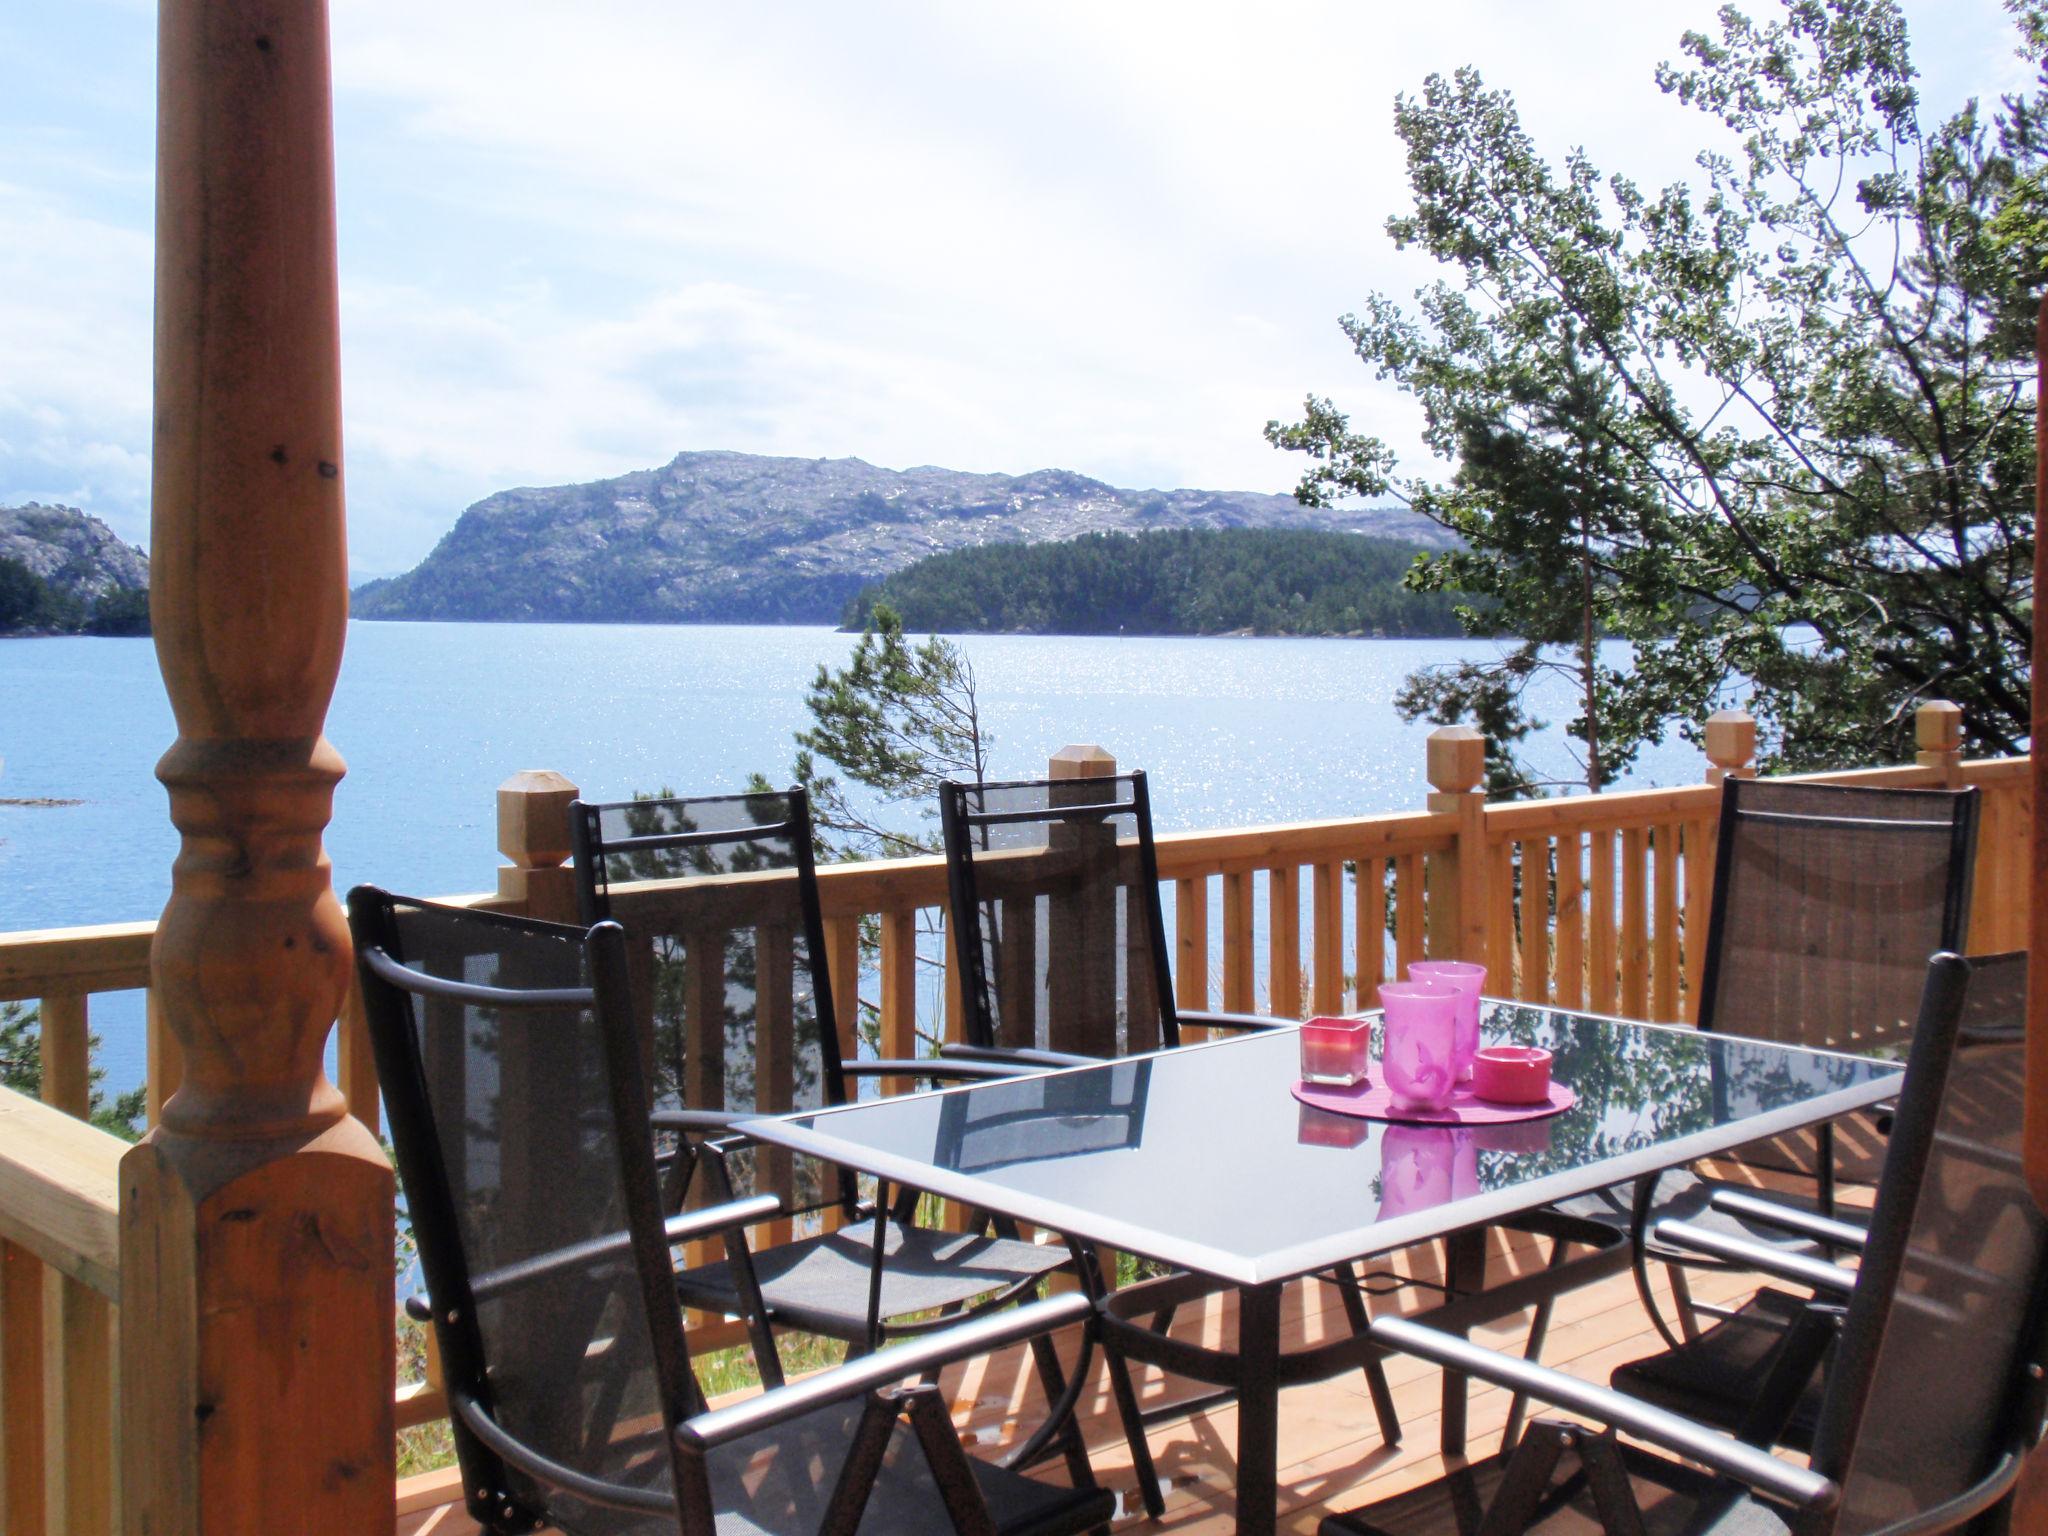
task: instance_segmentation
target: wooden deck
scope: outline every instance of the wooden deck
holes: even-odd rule
[[[1405,1432],[1402,1444],[1391,1450],[1381,1445],[1361,1375],[1283,1390],[1280,1400],[1280,1530],[1311,1536],[1323,1514],[1387,1496],[1438,1476],[1444,1464],[1438,1453],[1441,1376],[1434,1367],[1397,1356],[1387,1366]],[[1166,1489],[1166,1517],[1155,1525],[1143,1516],[1120,1427],[1100,1372],[1081,1410],[1096,1477],[1123,1501],[1118,1530],[1169,1531],[1178,1536],[1227,1536],[1233,1530],[1236,1414],[1230,1406],[1156,1426],[1149,1443]],[[1626,1273],[1563,1296],[1557,1306],[1542,1359],[1583,1378],[1603,1382],[1615,1367],[1661,1347]],[[957,1422],[976,1450],[994,1450],[1037,1421],[1041,1402],[1024,1351],[1015,1350],[948,1373]],[[459,1508],[439,1502],[454,1495],[451,1475],[403,1484],[399,1536],[473,1536],[477,1528]],[[1290,1287],[1283,1319],[1284,1341],[1289,1347],[1339,1334],[1346,1328],[1335,1290],[1317,1281]],[[1470,1412],[1470,1446],[1475,1455],[1489,1454],[1498,1441],[1509,1405],[1505,1392],[1474,1387]],[[1497,1282],[1541,1264],[1548,1245],[1495,1231],[1489,1239],[1489,1282]],[[1174,1332],[1218,1344],[1235,1332],[1235,1300],[1219,1298],[1178,1318]],[[1700,1273],[1692,1285],[1701,1301],[1734,1303],[1754,1287],[1741,1276]],[[1440,1278],[1438,1251],[1431,1246],[1408,1250],[1385,1267],[1426,1280]],[[1475,1333],[1477,1341],[1518,1353],[1526,1339],[1527,1315]],[[1194,1386],[1147,1371],[1138,1383],[1148,1405],[1194,1394]],[[1428,1290],[1411,1289],[1371,1300],[1374,1312],[1419,1310],[1432,1304]],[[1868,1188],[1850,1188],[1844,1200],[1868,1199]],[[1761,1183],[1770,1177],[1737,1171]],[[1061,1352],[1072,1359],[1072,1339]]]

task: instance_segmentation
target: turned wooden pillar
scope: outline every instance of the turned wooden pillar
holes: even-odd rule
[[[1706,783],[1718,786],[1729,778],[1755,778],[1756,722],[1747,710],[1723,709],[1708,716],[1704,730],[1704,749],[1710,765],[1706,774]]]
[[[323,1045],[347,991],[352,951],[321,840],[344,764],[322,733],[344,643],[347,605],[328,41],[322,0],[161,0],[152,567],[154,639],[179,736],[158,767],[182,841],[151,957],[155,1003],[184,1063],[182,1079],[148,1138],[122,1160],[121,1410],[124,1529],[133,1536],[293,1531],[353,1536],[393,1528],[393,1181],[389,1164],[322,1070]]]
[[[1485,737],[1472,726],[1444,726],[1432,731],[1426,743],[1426,774],[1432,789],[1425,802],[1429,812],[1457,817],[1457,838],[1454,856],[1429,858],[1425,948],[1431,958],[1484,962],[1488,952],[1487,934],[1489,861],[1485,829]],[[1371,900],[1377,892],[1360,896]]]

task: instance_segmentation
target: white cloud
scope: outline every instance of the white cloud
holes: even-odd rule
[[[1411,410],[1352,359],[1334,320],[1376,288],[1407,291],[1426,270],[1389,250],[1380,225],[1407,200],[1392,95],[1465,61],[1515,91],[1532,134],[1553,155],[1572,143],[1652,185],[1686,173],[1702,121],[1657,92],[1650,74],[1686,26],[1711,26],[1712,3],[1465,0],[1402,8],[1291,0],[1257,8],[1180,0],[969,7],[929,0],[761,8],[605,0],[569,10],[474,0],[348,0],[334,9],[351,539],[364,573],[411,565],[468,502],[499,487],[617,474],[701,446],[1019,471],[1056,463],[1124,482],[1285,489],[1298,466],[1264,446],[1258,429],[1310,391],[1335,394],[1367,425],[1412,446]],[[1,139],[0,316],[0,495],[70,492],[136,536],[146,496],[149,239],[145,216],[122,222],[91,189],[147,178],[147,142],[80,147],[64,122],[34,153]],[[2017,81],[1995,0],[1913,8],[1931,89],[1943,100]],[[40,8],[24,26],[62,28],[64,8]]]

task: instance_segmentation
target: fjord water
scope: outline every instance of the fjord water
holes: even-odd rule
[[[353,622],[327,732],[348,763],[327,840],[338,889],[366,880],[417,893],[474,892],[495,883],[495,787],[519,768],[557,768],[595,799],[666,788],[701,793],[741,787],[750,771],[786,779],[806,688],[820,664],[843,664],[855,637],[819,627],[503,625]],[[973,636],[957,641],[972,664],[997,776],[1041,774],[1048,753],[1069,742],[1100,742],[1125,766],[1148,769],[1160,829],[1212,828],[1421,808],[1427,726],[1403,724],[1389,702],[1403,678],[1416,667],[1498,652],[1491,641]],[[176,734],[149,640],[69,637],[0,641],[0,800],[76,802],[53,805],[0,804],[0,931],[153,918],[164,905],[177,841],[153,767]],[[93,1005],[112,1088],[141,1078],[140,1000],[103,998]],[[1675,741],[1639,763],[1634,783],[1696,782],[1703,767],[1695,751]],[[1535,749],[1547,770],[1572,773],[1560,726],[1573,712],[1561,687],[1539,698],[1538,716],[1554,723]]]

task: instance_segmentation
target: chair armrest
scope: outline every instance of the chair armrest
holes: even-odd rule
[[[621,1231],[491,1270],[474,1278],[470,1288],[473,1299],[482,1300],[564,1269],[583,1266],[630,1253],[631,1234]],[[665,1236],[670,1245],[724,1233],[770,1219],[784,1209],[779,1195],[761,1194],[670,1217],[664,1224]]]
[[[1028,1074],[1032,1069],[990,1061],[921,1058],[912,1060],[890,1059],[847,1061],[842,1066],[843,1073],[850,1078],[909,1077],[957,1081],[1002,1081]]]
[[[1007,1063],[1017,1072],[1097,1065],[1103,1058],[1024,1047],[987,1047],[955,1043],[941,1046],[941,1056],[946,1059]]]
[[[760,1116],[746,1112],[727,1112],[696,1110],[658,1110],[650,1114],[649,1123],[653,1128],[707,1134],[717,1134],[729,1131],[746,1121]]]
[[[987,1316],[848,1363],[720,1409],[698,1414],[676,1428],[679,1440],[695,1450],[710,1449],[799,1418],[826,1405],[895,1384],[955,1362],[998,1350],[1017,1342],[1087,1318],[1093,1306],[1085,1295],[1070,1293]]]
[[[1191,1027],[1237,1029],[1251,1031],[1266,1031],[1295,1028],[1302,1021],[1255,1014],[1201,1010],[1176,1010],[1179,1024]]]
[[[1711,1208],[1750,1224],[1775,1228],[1827,1245],[1862,1252],[1870,1234],[1865,1228],[1732,1190],[1715,1190],[1711,1197]]]
[[[1766,1450],[1735,1439],[1643,1401],[1402,1318],[1374,1317],[1368,1332],[1373,1341],[1612,1426],[1776,1498],[1805,1507],[1830,1507],[1840,1495],[1836,1484],[1820,1474],[1778,1459]]]
[[[1652,1230],[1653,1240],[1669,1247],[1693,1252],[1833,1296],[1846,1297],[1854,1290],[1856,1273],[1830,1263],[1694,1226],[1686,1222],[1669,1220],[1657,1222]]]
[[[672,1514],[676,1506],[672,1495],[642,1486],[629,1486],[596,1478],[556,1461],[511,1435],[473,1397],[457,1392],[450,1395],[451,1412],[493,1453],[537,1480],[608,1508]]]

